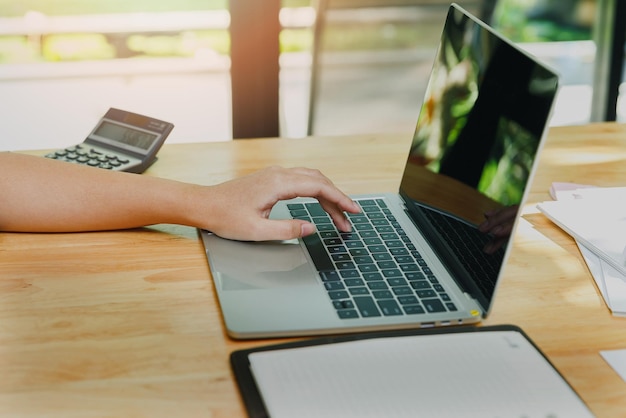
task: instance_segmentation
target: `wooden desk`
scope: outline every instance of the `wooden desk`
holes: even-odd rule
[[[194,228],[164,225],[131,231],[69,234],[0,234],[0,416],[21,417],[240,417],[246,415],[227,361],[230,351],[270,341],[233,341],[226,337],[203,250]],[[514,323],[524,328],[564,375],[598,417],[624,416],[626,409],[626,385],[599,355],[599,350],[626,348],[626,319],[614,318],[606,308],[572,240],[538,213],[533,204],[549,198],[548,190],[552,180],[591,183],[603,186],[626,184],[626,125],[604,124],[553,129],[542,155],[540,167],[516,237],[514,252],[498,293],[495,308],[485,324]],[[373,190],[396,191],[411,137],[363,136],[356,138],[323,138],[300,140],[269,139],[218,143],[165,145],[158,161],[146,174],[210,184],[238,176],[270,164],[318,166],[348,193],[361,193]]]

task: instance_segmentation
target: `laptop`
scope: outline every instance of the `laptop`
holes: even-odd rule
[[[280,202],[272,209],[270,217],[276,219],[301,218],[317,223],[317,232],[311,236],[289,241],[241,242],[223,239],[205,230],[200,231],[228,335],[237,339],[333,334],[390,329],[429,327],[478,323],[489,314],[512,239],[501,239],[479,232],[477,228],[490,210],[508,210],[513,221],[517,220],[547,127],[558,85],[556,73],[514,45],[456,4],[451,4],[446,18],[439,46],[411,144],[398,193],[375,193],[351,197],[362,206],[362,213],[348,216],[353,224],[352,233],[339,233],[316,200],[299,198]]]

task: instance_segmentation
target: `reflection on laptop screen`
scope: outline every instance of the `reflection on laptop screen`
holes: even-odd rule
[[[400,188],[410,213],[418,225],[422,226],[424,216],[419,214],[423,205],[440,210],[475,226],[483,222],[487,211],[520,204],[549,115],[558,82],[557,76],[517,48],[491,33],[490,29],[455,8],[451,8],[426,92]],[[489,305],[504,255],[504,246],[494,254],[484,254],[483,248],[490,237],[483,237],[483,241],[475,245],[472,251],[477,258],[488,258],[474,263],[488,262],[495,265],[493,272],[487,273],[487,280],[475,289],[478,299]],[[431,236],[442,234],[432,231]]]

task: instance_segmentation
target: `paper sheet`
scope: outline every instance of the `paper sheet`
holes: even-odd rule
[[[623,199],[612,201],[600,201],[583,199],[568,201],[556,201],[544,202],[537,205],[540,211],[560,227],[590,250],[624,274],[626,274],[626,257],[624,253],[626,245],[626,195]]]
[[[458,333],[374,339],[282,350],[259,352],[250,355],[251,368],[269,413],[273,418],[290,417],[389,417],[446,416],[481,417],[489,416],[508,417],[592,417],[587,408],[567,384],[523,335],[515,331]]]
[[[609,350],[601,351],[600,353],[605,360],[620,376],[626,382],[626,349],[621,349],[619,350]]]
[[[626,316],[626,277],[617,270],[596,255],[582,244],[577,242],[578,247],[607,306],[615,316]]]
[[[543,202],[537,206],[545,215],[574,238],[585,261],[609,309],[617,316],[626,316],[626,187],[599,187],[569,183],[554,182],[551,187],[550,192],[553,198],[559,200],[555,202]]]

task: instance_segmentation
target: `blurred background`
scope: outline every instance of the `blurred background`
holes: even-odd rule
[[[339,135],[365,133],[405,133],[412,136],[449,2],[431,0],[230,0],[159,0],[0,0],[0,150],[20,150],[63,147],[81,142],[110,106],[166,120],[176,125],[167,142],[227,141],[233,139],[233,124],[231,71],[232,25],[248,4],[276,7],[278,27],[278,135],[295,139],[309,135]],[[610,43],[602,19],[611,19],[599,0],[462,0],[457,2],[519,45],[557,70],[563,79],[551,125],[581,124],[603,118],[593,108],[598,105],[599,51]],[[247,71],[262,73],[263,59],[250,63]],[[618,99],[616,120],[626,118],[626,109]],[[262,25],[265,13],[244,17]],[[237,39],[253,38],[244,31]],[[263,110],[264,100],[254,104]]]

